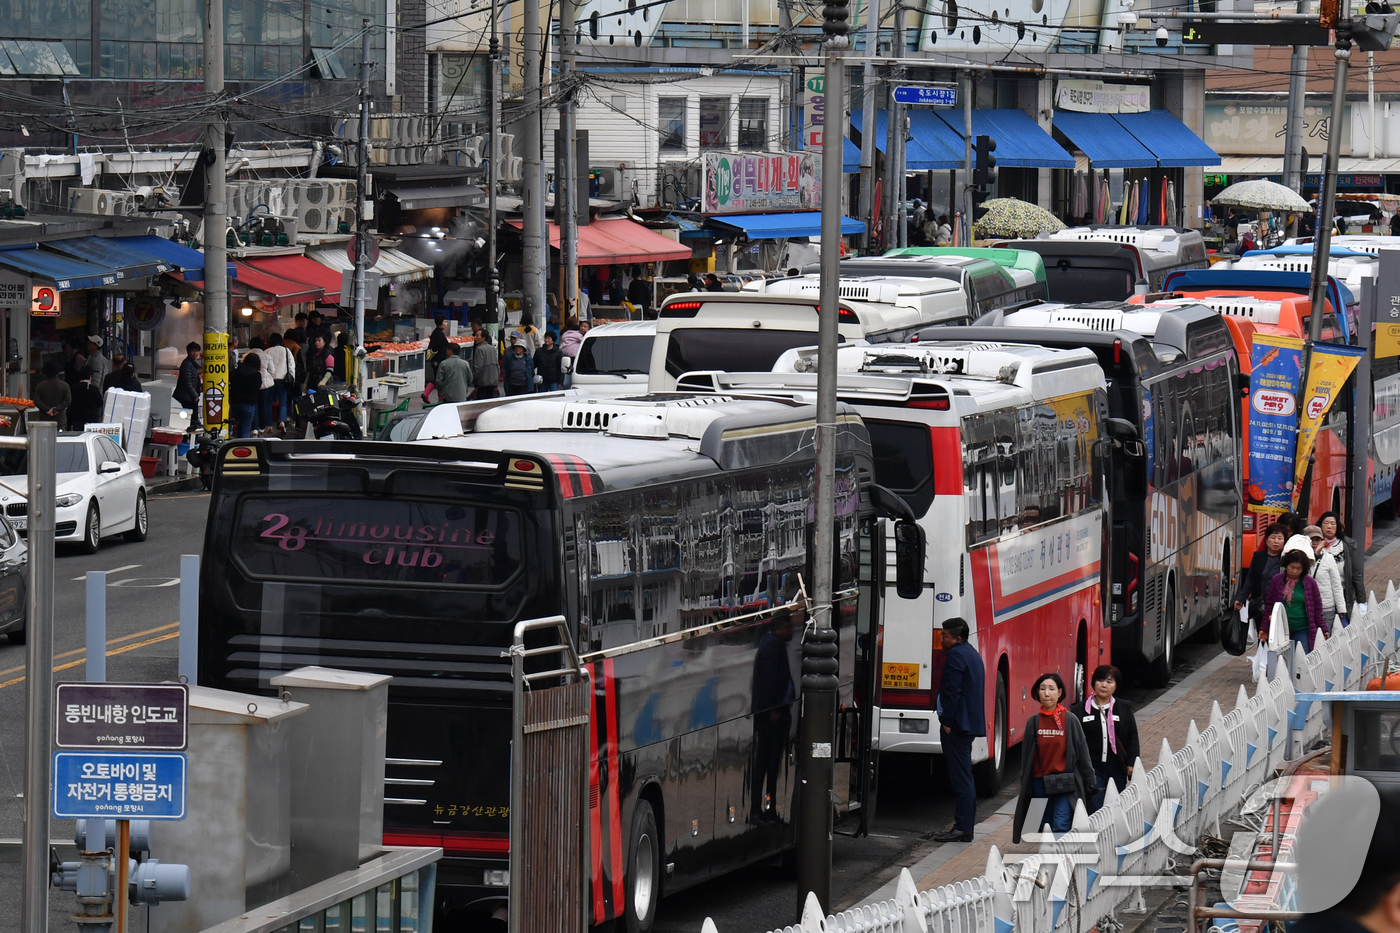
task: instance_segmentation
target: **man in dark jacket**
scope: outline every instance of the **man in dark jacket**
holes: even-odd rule
[[[470,360],[474,376],[477,400],[489,399],[498,397],[500,390],[500,359],[495,344],[482,332],[477,334],[476,341]]]
[[[562,387],[564,379],[563,368],[563,351],[556,346],[553,331],[547,331],[544,336],[543,345],[534,355],[533,360],[536,374],[541,377],[540,392],[556,391]]]
[[[180,364],[176,388],[172,394],[175,400],[183,407],[198,412],[202,386],[201,345],[197,342],[191,342],[186,346],[187,356]]]
[[[775,613],[769,632],[763,636],[755,656],[751,691],[751,704],[757,760],[752,773],[750,822],[770,821],[776,818],[776,794],[783,756],[789,737],[792,718],[791,705],[797,696],[788,659],[788,645],[793,635],[794,623],[791,611],[784,609]]]
[[[37,410],[29,415],[30,420],[57,421],[60,428],[67,424],[67,412],[72,400],[71,388],[63,376],[63,366],[55,360],[50,360],[43,365],[42,371],[45,378],[35,387],[33,400]]]
[[[72,401],[68,411],[68,426],[70,430],[82,431],[88,423],[102,423],[104,411],[104,395],[92,381],[93,374],[90,367],[85,365],[79,370],[77,383],[72,386]],[[197,415],[198,406],[195,409]]]
[[[937,703],[937,708],[942,734],[943,753],[955,799],[955,818],[950,830],[934,837],[937,842],[972,842],[976,817],[975,806],[976,796],[971,757],[974,738],[987,735],[984,703],[985,685],[984,666],[979,654],[968,642],[970,631],[966,621],[960,618],[951,618],[942,623],[942,637],[946,658]]]

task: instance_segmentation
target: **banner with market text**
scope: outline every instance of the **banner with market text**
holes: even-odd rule
[[[1296,507],[1308,461],[1313,449],[1320,424],[1365,352],[1363,348],[1331,344],[1314,344],[1309,363],[1306,388],[1302,396],[1304,403],[1301,407],[1295,464],[1292,503]]]
[[[756,153],[706,152],[702,212],[711,214],[820,209],[820,154],[810,152]]]
[[[1250,379],[1249,448],[1249,482],[1247,498],[1252,511],[1261,514],[1280,514],[1291,509],[1298,415],[1297,397],[1301,381],[1304,342],[1300,339],[1256,333],[1252,350],[1252,371]]]

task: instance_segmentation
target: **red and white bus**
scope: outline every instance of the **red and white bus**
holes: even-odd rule
[[[1000,787],[1007,749],[1021,740],[1018,727],[1035,705],[1029,689],[1040,673],[1058,670],[1081,696],[1090,667],[1110,660],[1110,642],[1104,627],[1107,516],[1103,491],[1105,445],[1098,444],[1107,410],[1104,376],[1092,351],[990,343],[938,343],[842,347],[838,352],[840,401],[858,411],[870,432],[877,484],[903,498],[930,540],[921,597],[885,603],[879,747],[882,753],[941,754],[941,734],[936,711],[944,658],[939,631],[946,618],[963,617],[985,665],[989,741],[979,740],[973,750],[979,792],[989,796]],[[748,394],[815,393],[815,349],[806,348],[785,352],[771,373],[690,373],[679,380],[681,388]]]

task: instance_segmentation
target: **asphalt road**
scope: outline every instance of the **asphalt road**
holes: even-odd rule
[[[91,569],[108,571],[107,618],[107,679],[111,681],[160,681],[176,678],[180,555],[201,552],[208,504],[207,493],[153,496],[149,501],[150,535],[144,543],[129,543],[118,537],[104,540],[97,555],[84,555],[61,547],[56,560],[55,647],[55,681],[79,681],[86,678],[85,626],[86,606],[84,574]],[[23,789],[26,647],[8,644],[6,636],[0,636],[0,838],[18,838],[22,831],[21,799]],[[19,928],[19,864],[0,862],[0,931]],[[50,930],[72,929],[73,895],[51,890]],[[51,839],[72,838],[72,821],[53,821]],[[132,930],[145,930],[144,913],[134,910]]]
[[[106,541],[96,556],[60,552],[57,563],[55,662],[57,680],[82,680],[85,675],[85,571],[108,570],[108,680],[155,681],[174,679],[177,669],[178,578],[180,555],[201,551],[208,500],[207,494],[191,493],[151,499],[151,535],[145,543],[129,544],[119,538]],[[868,838],[835,837],[833,859],[833,895],[838,907],[852,906],[896,874],[900,867],[918,861],[938,847],[930,838],[951,823],[952,805],[942,760],[891,754],[882,764],[877,815]],[[749,933],[777,928],[795,919],[795,882],[775,865],[761,865],[717,879],[662,901],[656,926],[657,933],[697,933],[706,916],[713,917],[721,933]],[[24,746],[24,647],[8,645],[0,635],[0,838],[20,836]],[[18,926],[19,865],[0,862],[0,931]],[[1183,645],[1174,683],[1219,652],[1218,645]],[[70,894],[52,892],[51,929],[68,929],[74,903]],[[1009,784],[998,797],[979,801],[979,819],[986,817],[1015,795]],[[1127,686],[1122,693],[1140,706],[1163,692]],[[54,822],[52,838],[68,838],[74,829],[68,821]],[[139,908],[133,916],[133,930],[146,927]],[[1015,774],[1020,762],[1014,749],[1007,770]]]

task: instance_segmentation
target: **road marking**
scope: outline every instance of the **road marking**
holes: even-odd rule
[[[179,631],[147,639],[143,641],[119,647],[106,652],[107,658],[157,643],[179,638]],[[86,656],[67,663],[54,667],[54,674],[86,663]],[[25,681],[25,675],[20,676],[0,683],[0,690]]]
[[[141,564],[131,564],[113,568],[104,572],[111,574],[122,572],[128,570],[136,569],[142,566]],[[86,573],[84,575],[72,578],[72,582],[81,582],[86,580]]]
[[[183,581],[178,578],[128,578],[110,583],[108,586],[114,588],[149,588],[170,587],[178,585]]]
[[[177,622],[110,639],[105,643],[109,646],[134,639],[179,627]],[[55,660],[85,653],[85,648],[72,650],[55,655]],[[0,676],[16,673],[25,670],[26,665],[21,665],[8,669],[0,670]]]

